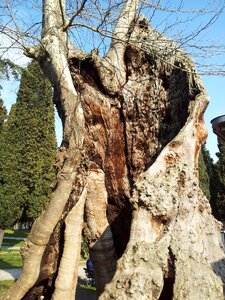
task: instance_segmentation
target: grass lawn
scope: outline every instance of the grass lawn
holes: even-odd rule
[[[94,286],[83,284],[79,283],[79,286],[84,289],[91,291],[96,292],[96,287]]]
[[[9,239],[11,240],[7,239],[3,239],[2,246],[5,247],[11,247],[16,246],[21,247],[24,241],[22,240],[17,240]]]
[[[14,280],[3,280],[5,281],[0,281],[0,294],[1,294],[7,290],[14,282]]]
[[[22,267],[22,260],[20,255],[19,250],[11,250],[2,248],[1,250],[0,248],[0,269],[20,268]],[[4,237],[14,237],[18,238],[19,237],[26,238],[28,234],[28,232],[24,230],[20,231],[19,230],[7,229],[5,232]],[[16,246],[21,247],[23,243],[23,240],[9,239],[4,239],[2,245],[4,247],[11,247]]]
[[[21,247],[24,241],[23,240],[13,239],[14,237],[17,238],[23,238],[23,239],[27,237],[28,233],[24,231],[21,231],[8,229],[6,230],[5,231],[4,238],[2,244],[2,249],[4,249],[4,247],[12,247],[14,246]],[[10,239],[7,239],[7,237],[10,237]]]
[[[5,232],[4,236],[13,237],[19,237],[26,238],[28,235],[30,233],[26,230],[18,230],[10,229],[6,229]]]
[[[0,250],[0,269],[20,268],[22,267],[22,260],[19,251],[11,250]]]

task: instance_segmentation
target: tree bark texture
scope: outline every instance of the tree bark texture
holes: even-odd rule
[[[53,73],[52,81],[56,91],[56,103],[62,117],[64,129],[64,140],[58,154],[58,179],[48,208],[34,225],[30,235],[23,249],[24,261],[23,273],[3,299],[37,299],[42,296],[46,299],[73,299],[75,292],[81,231],[89,244],[91,257],[94,262],[99,299],[127,299],[176,300],[223,299],[223,283],[225,279],[223,246],[220,241],[220,224],[212,217],[209,203],[198,186],[198,156],[199,150],[207,135],[204,123],[203,115],[209,100],[200,78],[196,75],[193,63],[173,42],[159,34],[142,17],[135,21],[129,22],[129,35],[121,50],[121,43],[118,59],[123,60],[114,62],[114,54],[101,58],[94,52],[89,55],[75,55],[66,63],[67,54],[59,44],[55,43],[54,54],[47,43],[45,49],[54,59],[50,64],[51,68],[40,59],[40,52],[36,55],[48,75]],[[118,66],[124,69],[118,74]],[[115,51],[116,43],[111,43]],[[60,77],[60,86],[56,84]],[[67,275],[69,280],[65,281]]]

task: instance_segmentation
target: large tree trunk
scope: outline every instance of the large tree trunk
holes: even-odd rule
[[[64,134],[63,142],[58,154],[58,178],[49,206],[35,223],[23,249],[24,265],[22,275],[3,298],[15,300],[36,299],[42,295],[45,299],[74,299],[77,277],[77,271],[80,247],[81,231],[89,244],[91,256],[96,270],[96,279],[99,299],[197,299],[223,299],[224,263],[224,254],[220,238],[220,224],[212,217],[209,203],[199,188],[198,181],[198,156],[199,150],[206,137],[203,115],[208,102],[208,96],[194,68],[193,63],[176,45],[150,28],[144,18],[140,18],[134,23],[137,1],[127,1],[115,32],[114,40],[107,55],[102,59],[94,52],[88,56],[76,50],[68,54],[65,44],[66,36],[54,18],[48,18],[47,8],[42,46],[28,54],[37,58],[45,71],[51,79],[55,89],[55,100],[63,122]],[[45,4],[52,5],[52,10],[58,15],[62,15],[63,6],[58,7],[53,0],[46,0]],[[122,32],[118,31],[122,19],[126,21],[126,29]],[[70,57],[68,66],[66,57]]]

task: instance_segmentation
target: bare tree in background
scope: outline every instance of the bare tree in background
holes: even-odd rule
[[[194,40],[217,19],[222,11],[222,5],[213,11],[209,8],[217,1],[209,1],[207,8],[187,11],[180,0],[176,8],[171,1],[140,1],[135,0],[119,1],[67,1],[44,0],[43,5],[41,38],[36,35],[39,29],[38,14],[33,14],[32,24],[25,30],[24,18],[16,18],[21,13],[8,5],[2,7],[3,15],[2,33],[10,38],[15,46],[22,45],[27,56],[37,60],[54,87],[54,101],[63,125],[63,140],[56,158],[57,178],[48,207],[36,221],[21,251],[24,264],[22,274],[2,299],[48,299],[75,299],[75,294],[82,232],[89,245],[91,258],[95,267],[97,288],[99,299],[223,299],[224,263],[224,254],[220,239],[220,224],[212,217],[210,204],[198,186],[198,156],[199,150],[207,135],[204,124],[203,115],[208,103],[208,97],[192,61],[180,48],[190,46],[194,50]],[[198,15],[210,16],[205,23],[194,31],[185,35],[181,26],[189,21],[194,22]],[[158,32],[151,26],[158,12],[162,13]],[[95,49],[86,53],[82,48],[82,43],[90,47],[93,40]],[[177,43],[164,36],[172,30]],[[173,17],[174,13],[187,14],[185,19]],[[197,51],[205,51],[204,45],[198,44]],[[39,0],[32,3],[32,9],[38,8]],[[211,51],[215,51],[216,46],[210,46]],[[148,19],[142,15],[142,11],[148,15]],[[33,42],[33,46],[28,47],[28,42]],[[173,21],[169,25],[170,14]],[[30,3],[24,2],[29,8]]]

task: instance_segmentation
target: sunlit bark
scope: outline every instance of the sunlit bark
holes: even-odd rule
[[[86,203],[86,209],[85,213],[86,217],[86,223],[85,238],[89,241],[90,255],[91,260],[93,263],[95,272],[95,276],[97,288],[98,293],[102,293],[106,284],[110,282],[115,272],[116,266],[116,257],[113,240],[112,234],[107,218],[106,214],[107,202],[107,193],[105,185],[105,177],[103,171],[96,166],[93,166],[88,179],[88,193]]]
[[[61,259],[57,277],[55,284],[55,290],[52,299],[57,300],[64,299],[73,300],[75,299],[76,285],[77,287],[78,270],[77,265],[78,267],[80,259],[81,237],[81,233],[83,225],[83,215],[85,202],[87,194],[87,188],[86,186],[78,202],[72,209],[68,214],[65,220],[65,226],[66,226],[64,238],[65,239],[64,244],[63,254]]]
[[[82,226],[84,217],[83,233],[90,247],[90,254],[95,267],[98,299],[150,299],[154,300],[187,299],[223,299],[224,263],[224,253],[219,241],[220,224],[212,217],[209,203],[198,187],[198,152],[206,137],[203,115],[208,102],[208,96],[195,70],[193,62],[174,43],[151,28],[144,17],[136,17],[138,1],[126,1],[117,23],[110,48],[106,56],[101,59],[96,50],[87,55],[67,43],[65,1],[44,0],[42,41],[40,45],[27,51],[27,55],[37,59],[52,83],[55,93],[54,100],[63,123],[63,141],[57,156],[56,166],[58,170],[57,181],[48,207],[35,223],[22,251],[24,262],[22,275],[5,295],[3,299],[18,300],[31,300],[41,296],[47,299],[73,299],[75,295]]]

